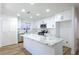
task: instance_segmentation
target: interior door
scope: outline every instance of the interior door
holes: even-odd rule
[[[18,43],[17,42],[17,36],[18,38],[17,33],[17,18],[11,17],[4,17],[2,21],[2,45],[4,46],[14,44]]]

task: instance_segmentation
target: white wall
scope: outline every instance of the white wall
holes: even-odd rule
[[[78,46],[77,44],[77,49],[79,49],[79,7],[77,10],[76,8],[77,20],[77,28],[75,29],[77,29],[76,33],[77,37],[77,42]]]
[[[8,16],[7,17],[5,13],[6,11],[6,9],[4,5],[5,4],[0,4],[0,47],[8,45],[15,44],[17,43],[17,27],[18,21],[16,17]],[[5,11],[4,11],[4,10],[5,10]]]
[[[74,7],[72,7],[72,45],[71,43],[72,47],[71,53],[74,54],[76,53],[77,49],[77,9]]]
[[[0,16],[0,48],[1,46],[2,35],[2,27],[1,24],[2,26],[1,20],[2,22],[2,18]]]
[[[1,37],[2,31],[1,24],[2,26],[1,22],[2,20],[1,16],[2,12],[1,13],[2,9],[2,5],[1,7],[2,4],[0,2],[0,46],[1,48],[1,43],[2,35]]]
[[[1,33],[2,37],[2,43],[1,41],[2,45],[2,46],[11,45],[12,44],[16,44],[18,42],[17,37],[18,37],[17,34],[17,29],[18,21],[16,17],[13,17],[3,16],[2,21],[2,35]]]
[[[77,39],[79,39],[79,9],[77,9]]]

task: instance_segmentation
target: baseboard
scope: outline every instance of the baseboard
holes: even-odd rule
[[[3,45],[1,47],[9,46],[18,44],[19,43],[15,43],[15,44]]]

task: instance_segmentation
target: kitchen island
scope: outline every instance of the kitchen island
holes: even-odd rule
[[[57,38],[54,36],[49,37],[51,36],[43,36],[35,34],[25,34],[24,37],[24,43],[23,44],[25,49],[29,51],[32,55],[62,55],[63,53],[63,39],[59,38]]]

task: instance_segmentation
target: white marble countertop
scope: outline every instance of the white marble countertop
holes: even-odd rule
[[[25,39],[28,38],[39,42],[50,46],[53,45],[54,45],[62,41],[63,41],[63,39],[55,37],[56,36],[45,36],[45,37],[40,35],[34,34],[25,34],[24,37]]]

